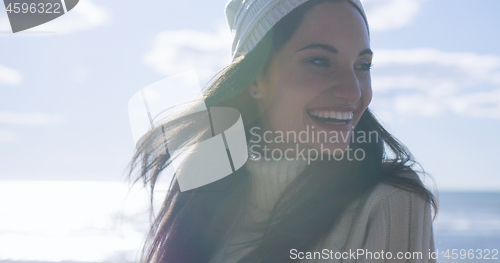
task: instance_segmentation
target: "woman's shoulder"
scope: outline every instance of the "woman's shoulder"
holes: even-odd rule
[[[394,183],[382,182],[375,186],[371,192],[367,196],[364,202],[358,203],[362,209],[364,214],[371,218],[383,213],[388,214],[390,213],[394,215],[410,215],[415,213],[422,214],[430,211],[430,201],[423,191],[419,191],[400,185]],[[422,182],[417,173],[408,173],[403,176],[413,181],[416,181],[423,186]]]
[[[371,249],[375,249],[373,244],[380,242],[382,247],[386,248],[390,242],[393,245],[398,242],[402,244],[414,239],[413,237],[400,236],[404,233],[409,233],[426,232],[432,233],[430,225],[431,219],[431,209],[430,204],[426,199],[418,193],[392,184],[382,182],[376,185],[370,193],[363,198],[358,199],[347,208],[332,231],[321,244],[324,247],[330,247],[339,251],[345,251],[350,248],[355,249],[367,246]],[[409,175],[416,180],[420,180],[417,174]],[[370,238],[377,241],[369,242]]]
[[[424,213],[430,208],[430,204],[424,196],[417,192],[393,183],[384,182],[380,182],[372,188],[370,192],[352,202],[346,209],[339,219],[341,228],[351,228],[352,224],[358,224],[359,226],[366,225],[373,221],[377,217],[391,215],[391,216],[398,215],[409,215],[412,213]],[[409,173],[402,176],[408,177],[411,180],[417,180],[421,181],[417,173]]]

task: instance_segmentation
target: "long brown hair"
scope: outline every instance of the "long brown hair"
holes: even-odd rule
[[[263,236],[253,241],[251,251],[238,262],[289,262],[289,249],[294,248],[300,251],[306,251],[327,234],[346,207],[356,199],[367,196],[376,184],[384,182],[406,190],[418,193],[432,204],[436,212],[437,205],[433,194],[425,188],[421,181],[403,175],[410,173],[415,174],[418,166],[408,149],[382,127],[368,108],[362,116],[355,131],[374,132],[378,135],[379,142],[370,144],[351,143],[351,149],[363,149],[366,153],[366,158],[361,161],[317,161],[308,166],[286,189],[276,203],[268,219],[262,227]],[[142,263],[192,262],[208,262],[222,245],[222,241],[230,226],[241,217],[251,189],[248,172],[244,165],[231,175],[208,185],[192,190],[181,192],[176,179],[174,178],[164,202],[152,225],[143,250]],[[240,111],[248,137],[250,128],[260,121],[259,114],[254,100],[248,93],[246,89],[265,67],[273,52],[280,49],[288,40],[300,24],[305,13],[313,6],[324,1],[343,1],[341,0],[311,0],[300,6],[288,14],[273,27],[252,51],[239,57],[215,76],[204,93],[207,107],[220,106],[232,107]],[[141,180],[150,185],[152,194],[159,175],[172,161],[171,152],[158,150],[167,142],[173,140],[180,129],[188,122],[168,121],[149,133],[134,155],[130,168],[130,175],[139,170],[135,181]]]

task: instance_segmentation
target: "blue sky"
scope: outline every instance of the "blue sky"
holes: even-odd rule
[[[223,11],[226,0],[142,1],[100,1],[82,0],[73,10],[58,19],[23,33],[11,34],[3,4],[0,13],[0,180],[81,180],[122,181],[134,148],[128,118],[127,103],[131,96],[140,89],[167,76],[195,67],[203,80],[229,62],[230,36]],[[375,53],[372,75],[374,94],[372,108],[389,130],[407,145],[424,167],[435,178],[439,190],[500,190],[497,156],[500,142],[497,136],[500,125],[500,19],[495,13],[500,7],[500,2],[495,0],[364,0],[371,29],[372,48]]]

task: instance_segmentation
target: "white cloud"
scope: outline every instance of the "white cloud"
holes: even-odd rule
[[[393,98],[395,108],[399,114],[403,115],[436,116],[442,115],[446,112],[450,112],[462,116],[478,118],[500,119],[500,89],[494,89],[494,90],[482,92],[474,92],[462,95],[454,95],[446,97],[434,97],[423,94],[407,95],[398,95]]]
[[[229,29],[225,26],[221,26],[216,33],[190,30],[166,31],[159,33],[155,38],[152,50],[147,53],[144,58],[144,63],[152,68],[159,73],[166,75],[171,75],[192,69],[196,69],[201,78],[206,78],[226,66],[231,62],[231,35]]]
[[[407,26],[415,19],[421,9],[422,3],[426,0],[362,0],[363,5],[366,13],[371,31],[381,31],[397,29]]]
[[[12,132],[0,131],[0,142],[14,142],[17,138],[17,136],[13,133]]]
[[[56,124],[61,123],[62,119],[60,116],[55,116],[43,113],[18,113],[14,112],[0,111],[0,124],[23,125],[45,125]]]
[[[500,57],[492,55],[483,55],[467,52],[448,52],[432,49],[409,49],[405,50],[375,50],[372,86],[375,92],[387,102],[384,107],[387,112],[390,108],[401,114],[407,115],[434,116],[441,115],[445,113],[452,113],[464,116],[500,119]]]
[[[483,55],[467,52],[446,52],[434,49],[408,49],[406,50],[376,50],[374,60],[375,69],[374,80],[377,84],[377,90],[381,92],[400,88],[425,90],[431,92],[455,91],[464,88],[472,87],[485,84],[492,85],[500,85],[500,57],[492,55]]]
[[[470,71],[475,74],[479,73],[483,73],[488,70],[497,69],[500,65],[500,57],[492,55],[481,55],[470,52],[446,52],[429,48],[419,48],[415,49],[403,49],[399,50],[395,49],[383,50],[377,50],[376,57],[377,55],[377,64],[383,65],[383,66],[392,64],[409,65],[415,65],[427,63],[432,63],[441,65],[458,67],[462,69]]]
[[[490,90],[492,91],[480,92],[476,92],[454,97],[446,101],[450,108],[454,111],[463,115],[480,118],[491,118],[500,119],[500,89]]]
[[[17,85],[21,83],[22,79],[22,78],[21,74],[17,71],[13,69],[8,68],[4,66],[0,65],[0,85]]]
[[[394,105],[397,110],[399,114],[406,115],[408,114],[413,115],[428,116],[432,116],[440,114],[443,110],[444,106],[433,98],[424,95],[419,94],[415,95],[399,95],[394,98]]]
[[[70,76],[77,82],[82,82],[88,79],[90,74],[90,67],[86,66],[80,66],[76,68],[72,70],[71,69]]]
[[[90,0],[82,0],[71,10],[66,14],[53,20],[39,26],[17,33],[18,34],[34,35],[30,32],[53,32],[61,34],[72,33],[78,31],[91,29],[106,24],[110,19],[109,12],[101,6],[95,4]],[[0,18],[0,31],[11,31],[10,24],[6,15]]]

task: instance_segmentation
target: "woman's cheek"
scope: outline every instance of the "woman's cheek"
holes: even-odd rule
[[[368,81],[368,82],[362,92],[362,98],[365,108],[369,107],[368,106],[371,102],[373,95],[373,93],[371,85],[371,81]]]

